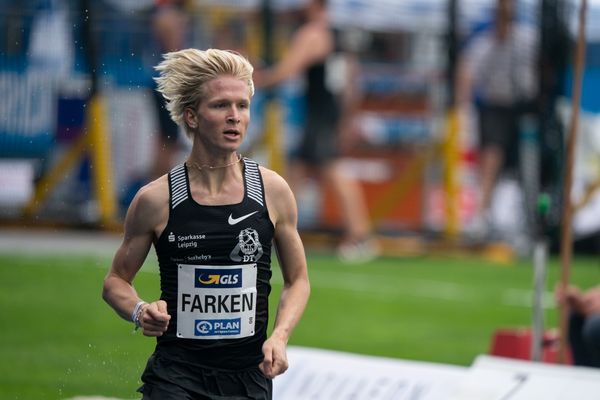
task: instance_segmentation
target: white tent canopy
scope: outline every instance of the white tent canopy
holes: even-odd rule
[[[355,28],[376,31],[430,31],[434,33],[445,33],[447,24],[447,15],[449,0],[329,0],[330,13],[335,26]],[[487,19],[496,0],[457,0],[461,24],[470,25]],[[590,22],[600,20],[600,0],[588,0],[587,37],[589,41],[600,41],[600,24],[594,24]],[[198,5],[211,5],[249,10],[260,8],[264,0],[195,0]],[[105,0],[124,11],[129,11],[148,8],[152,5],[152,0]],[[568,6],[568,18],[570,31],[574,36],[577,32],[578,12],[581,0],[565,0]],[[541,0],[517,0],[520,15],[530,19],[539,8]],[[305,5],[309,0],[269,0],[273,9],[279,11],[299,8]]]
[[[367,30],[382,31],[421,31],[425,30],[441,33],[445,32],[447,23],[447,13],[449,0],[329,0],[329,5],[333,22],[337,26],[353,27]],[[458,0],[459,16],[462,23],[468,25],[488,19],[490,9],[494,7],[495,0]],[[600,0],[588,0],[587,37],[589,41],[600,41],[600,24],[594,24],[590,22],[600,20]],[[259,8],[264,0],[196,0],[201,3],[252,9]],[[566,0],[569,16],[569,26],[574,36],[577,32],[578,16],[578,10],[582,0]],[[539,8],[541,0],[517,0],[519,13],[526,18],[534,15]],[[306,4],[307,0],[271,0],[272,7],[276,10],[292,9],[300,7]]]
[[[401,30],[405,31],[422,30],[431,30],[445,33],[447,22],[447,16],[449,0],[330,0],[331,14],[335,24],[339,26],[352,26],[371,30],[388,31]],[[495,0],[457,0],[460,23],[466,26],[489,19],[491,11],[495,4]],[[600,0],[588,0],[587,35],[589,40],[600,41],[600,24],[592,24],[591,21],[600,21]],[[541,0],[517,0],[519,16],[524,19],[535,21],[535,16],[541,4]],[[570,29],[575,34],[578,21],[578,10],[582,0],[566,0]]]

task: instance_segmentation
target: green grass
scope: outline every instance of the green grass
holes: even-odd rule
[[[289,344],[382,356],[468,366],[477,355],[488,352],[493,333],[497,328],[529,326],[531,319],[532,268],[528,261],[509,266],[495,264],[476,259],[412,258],[382,259],[367,265],[346,265],[325,254],[310,254],[309,259],[312,294],[305,314]],[[132,332],[132,325],[120,319],[101,299],[101,284],[110,261],[109,257],[53,256],[0,254],[0,399],[62,399],[79,395],[99,395],[131,399],[136,397],[135,390],[139,384],[139,376],[154,345],[154,340]],[[600,262],[596,259],[579,257],[572,261],[571,280],[585,288],[600,281]],[[148,299],[158,297],[158,278],[155,265],[151,260],[138,275],[135,284],[142,297]],[[559,277],[559,261],[553,257],[548,264],[548,293]],[[275,272],[273,281],[272,316],[281,284],[281,276]],[[557,311],[550,307],[546,313],[546,327],[556,327]]]

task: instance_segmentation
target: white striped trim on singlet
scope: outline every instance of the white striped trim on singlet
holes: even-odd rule
[[[249,198],[255,201],[262,206],[264,205],[260,175],[258,164],[254,161],[244,157],[245,169],[245,176],[247,185],[247,194]]]
[[[188,198],[188,193],[187,189],[185,172],[185,168],[183,164],[179,164],[171,170],[171,183],[171,208],[173,209],[182,202]]]
[[[256,162],[247,158],[244,158],[245,167],[245,175],[247,190],[247,194],[249,198],[255,201],[262,206],[264,207],[263,194],[258,165]],[[171,196],[171,208],[173,209],[188,198],[188,193],[185,172],[185,168],[183,164],[179,164],[171,170],[170,174]]]

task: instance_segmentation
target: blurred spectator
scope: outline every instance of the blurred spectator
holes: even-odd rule
[[[536,72],[537,58],[537,45],[536,32],[532,27],[518,22],[514,12],[515,2],[511,0],[497,0],[494,12],[494,20],[490,27],[476,34],[467,44],[460,63],[457,88],[457,102],[464,112],[471,101],[477,110],[479,149],[479,185],[478,212],[467,228],[468,233],[479,239],[488,239],[492,228],[490,208],[494,189],[501,171],[515,170],[518,165],[519,127],[521,117],[532,110],[538,92]]]
[[[186,0],[156,0],[155,8],[152,19],[152,30],[156,39],[160,54],[177,51],[187,46],[189,30],[189,17],[186,10]],[[155,102],[157,111],[158,132],[156,144],[155,159],[152,174],[152,179],[159,177],[170,170],[177,162],[177,157],[179,148],[178,144],[180,137],[179,128],[172,120],[165,106],[165,100],[161,94],[153,89],[153,98]]]
[[[377,254],[377,245],[373,237],[366,204],[360,185],[345,173],[339,160],[341,146],[350,139],[346,136],[349,132],[346,123],[351,115],[352,101],[352,85],[356,80],[347,75],[353,70],[348,54],[342,54],[337,47],[336,34],[329,24],[325,0],[311,0],[305,10],[306,21],[295,33],[283,59],[272,67],[255,72],[255,81],[258,87],[271,87],[303,73],[305,80],[305,102],[306,116],[303,135],[297,152],[293,154],[289,172],[289,181],[296,194],[300,192],[302,183],[308,175],[315,175],[321,184],[331,189],[337,198],[345,227],[345,233],[338,247],[338,255],[345,261],[367,261]]]
[[[560,284],[556,290],[556,299],[559,304],[566,304],[570,311],[568,337],[575,366],[600,367],[600,285],[594,287],[586,291],[572,285],[563,290]]]

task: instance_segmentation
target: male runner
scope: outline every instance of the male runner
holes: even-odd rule
[[[290,188],[279,175],[238,154],[250,120],[250,99],[253,94],[252,67],[246,59],[234,52],[214,49],[205,50],[186,49],[168,54],[159,66],[158,89],[166,99],[173,120],[182,126],[193,141],[192,149],[185,163],[140,189],[133,200],[126,216],[124,238],[104,283],[103,297],[121,317],[130,320],[147,336],[157,336],[157,345],[142,376],[143,385],[139,390],[147,400],[192,399],[271,399],[272,379],[287,369],[286,345],[293,329],[303,313],[310,291],[304,249],[297,230],[297,207]],[[160,265],[161,296],[159,300],[144,302],[131,284],[153,245]],[[267,338],[272,242],[277,250],[284,282],[272,335]]]

